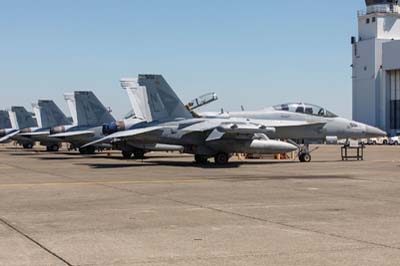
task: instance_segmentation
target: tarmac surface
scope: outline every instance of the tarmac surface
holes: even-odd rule
[[[0,145],[0,265],[152,265],[156,266],[173,265],[183,266],[198,265],[283,265],[312,266],[338,265],[365,266],[400,265],[400,147],[367,147],[365,161],[341,162],[339,146],[323,146],[313,153],[313,162],[308,164],[295,161],[250,160],[241,161],[236,159],[227,167],[195,166],[191,156],[161,153],[150,154],[144,161],[122,160],[119,154],[101,154],[83,157],[73,152],[50,153],[36,150],[30,151]]]

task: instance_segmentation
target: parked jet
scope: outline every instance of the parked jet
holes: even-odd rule
[[[266,134],[273,132],[280,127],[309,126],[314,127],[320,124],[299,123],[290,121],[284,123],[280,121],[271,121],[267,123],[263,121],[240,118],[224,119],[194,118],[161,75],[139,75],[137,82],[140,88],[144,88],[142,96],[135,99],[139,101],[138,106],[142,106],[141,113],[146,122],[134,126],[127,130],[113,133],[106,137],[82,146],[87,147],[95,144],[112,140],[135,146],[143,144],[163,143],[184,146],[184,152],[194,154],[197,162],[202,163],[206,162],[212,156],[217,164],[223,164],[227,163],[232,153],[254,153],[273,154],[289,152],[298,149],[293,144],[269,139]]]
[[[28,139],[30,139],[34,142],[38,142],[42,145],[47,147],[47,151],[58,151],[61,145],[61,140],[53,138],[49,138],[50,130],[52,127],[59,126],[67,126],[71,124],[69,120],[56,104],[51,100],[39,100],[38,103],[32,104],[33,111],[37,122],[37,127],[23,128],[17,137],[22,137]]]
[[[297,142],[306,145],[301,148],[299,155],[300,161],[310,161],[311,157],[308,145],[310,142],[321,141],[325,141],[329,143],[336,143],[340,139],[354,139],[371,138],[385,136],[386,132],[374,127],[354,121],[340,117],[331,112],[325,108],[316,105],[303,103],[289,103],[275,106],[256,111],[246,111],[223,113],[207,113],[203,114],[204,117],[235,118],[245,118],[261,120],[271,120],[294,121],[314,123],[320,123],[324,124],[321,128],[315,129],[305,127],[301,129],[293,130],[283,129],[277,128],[275,132],[270,133],[268,137],[283,139],[291,139]]]
[[[68,125],[69,121],[53,101],[49,100],[39,100],[38,103],[32,104],[33,109],[35,116],[34,120],[32,116],[24,107],[13,107],[12,109],[16,115],[16,120],[20,130],[14,135],[8,137],[13,140],[14,140],[23,145],[24,148],[32,148],[36,142],[40,142],[41,145],[46,146],[48,151],[58,151],[60,144],[60,140],[48,137],[50,128],[57,125]]]
[[[102,125],[115,122],[115,120],[108,110],[91,91],[75,91],[74,94],[65,94],[64,97],[70,110],[73,121],[73,125],[67,126],[60,126],[51,128],[50,133],[51,133],[50,138],[60,139],[71,144],[73,148],[77,148],[81,154],[94,154],[97,148],[105,148],[110,147],[110,145],[104,144],[83,148],[81,146],[86,143],[103,137],[102,132]]]
[[[147,92],[147,88],[138,84],[137,79],[127,78],[121,80],[121,86],[126,92],[131,104],[132,110],[124,119],[107,125],[103,125],[103,134],[108,135],[113,133],[142,125],[153,121],[148,105],[145,103],[148,99]],[[131,158],[140,159],[144,158],[144,153],[152,151],[177,151],[182,152],[184,148],[180,145],[172,145],[160,143],[136,143],[134,146],[132,143],[122,142],[113,142],[113,149],[121,150],[124,158],[129,159]],[[217,100],[217,97],[215,93],[210,93],[195,99],[185,106],[191,111],[201,106]]]
[[[33,128],[37,128],[37,122],[34,118],[32,113],[28,112],[25,107],[19,106],[12,106],[10,114],[10,119],[13,124],[13,132],[1,138],[0,142],[8,142],[13,140],[27,149],[31,149],[36,142],[31,139],[20,135],[21,131]]]
[[[11,137],[19,133],[18,127],[16,122],[15,113],[14,113],[10,111],[0,110],[0,143],[4,143],[10,141],[11,141]]]

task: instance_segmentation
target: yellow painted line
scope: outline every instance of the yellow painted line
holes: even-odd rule
[[[0,187],[19,187],[42,186],[63,186],[86,185],[103,185],[134,184],[169,184],[188,183],[203,182],[210,181],[210,179],[192,179],[188,180],[158,180],[136,181],[102,181],[94,182],[96,181],[80,182],[59,182],[37,183],[16,183],[4,184],[0,184]],[[214,179],[218,181],[222,179],[220,179]]]

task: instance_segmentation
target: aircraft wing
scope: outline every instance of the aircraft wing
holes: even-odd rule
[[[70,137],[87,136],[94,136],[95,134],[95,132],[88,130],[87,131],[83,130],[84,131],[78,131],[64,132],[55,134],[48,136],[51,138],[66,138]]]
[[[188,135],[197,132],[204,132],[211,131],[206,140],[207,141],[215,141],[223,138],[238,139],[244,140],[247,139],[252,139],[256,137],[269,138],[266,136],[272,136],[276,138],[288,138],[298,134],[304,135],[304,132],[318,132],[326,123],[322,122],[292,121],[284,121],[280,120],[274,121],[270,121],[260,120],[262,121],[241,122],[235,123],[234,121],[230,122],[229,119],[225,122],[209,120],[205,120],[204,122],[192,125],[183,129],[183,135]]]
[[[82,146],[82,148],[95,145],[101,143],[108,142],[114,139],[128,139],[137,137],[141,135],[157,132],[161,132],[163,128],[164,127],[155,126],[151,127],[141,128],[128,130],[114,133],[103,138],[93,141]]]
[[[20,131],[18,130],[16,131],[11,133],[1,138],[0,139],[0,143],[4,143],[9,141],[9,139],[16,135],[20,133]]]

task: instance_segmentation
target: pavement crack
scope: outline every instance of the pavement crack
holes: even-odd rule
[[[24,232],[13,225],[5,219],[2,217],[0,217],[0,222],[15,232],[19,234],[27,239],[48,253],[52,256],[56,258],[65,264],[69,266],[75,266],[69,262],[68,261],[46,247],[38,241],[33,238]]]

